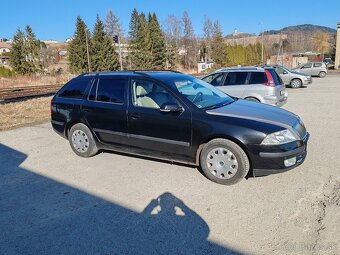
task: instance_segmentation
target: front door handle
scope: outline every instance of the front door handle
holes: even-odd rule
[[[130,114],[130,117],[133,119],[139,119],[140,118],[139,114],[133,113],[135,114]]]

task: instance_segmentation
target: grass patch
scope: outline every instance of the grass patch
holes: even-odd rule
[[[42,97],[40,98],[32,99],[20,102],[11,103],[5,104],[0,104],[0,130],[6,130],[15,128],[25,126],[46,122],[50,120],[50,102],[52,97]]]

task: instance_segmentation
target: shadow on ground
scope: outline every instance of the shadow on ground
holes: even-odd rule
[[[27,155],[1,144],[0,146],[0,254],[242,254],[234,250],[229,249],[207,240],[210,230],[206,222],[183,202],[170,193],[165,193],[150,202],[141,213],[136,212],[100,198],[42,176],[38,175],[20,167],[27,157]]]

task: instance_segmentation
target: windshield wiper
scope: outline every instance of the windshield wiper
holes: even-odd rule
[[[213,105],[209,107],[203,109],[208,110],[219,108],[230,104],[236,101],[237,100],[232,100],[234,101],[230,101],[220,104]]]

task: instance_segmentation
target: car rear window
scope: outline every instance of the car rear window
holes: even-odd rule
[[[276,86],[284,84],[283,83],[283,81],[282,80],[275,70],[270,68],[271,69],[267,69],[270,73],[273,78],[274,82]]]
[[[70,81],[58,92],[57,96],[59,97],[66,98],[78,99],[82,99],[84,96],[85,91],[88,85],[91,81],[90,79],[74,79]]]
[[[113,103],[122,104],[124,103],[124,99],[126,84],[127,84],[126,79],[122,78],[101,78],[97,86],[98,86],[96,90],[97,91],[96,96],[96,101]],[[93,89],[91,89],[90,96],[93,94]]]
[[[250,81],[249,79],[249,84],[262,84],[268,82],[268,80],[265,74],[265,72],[251,72]]]
[[[248,72],[229,72],[227,75],[226,80],[225,78],[224,86],[240,85],[244,85],[246,83],[247,75],[248,77]]]

